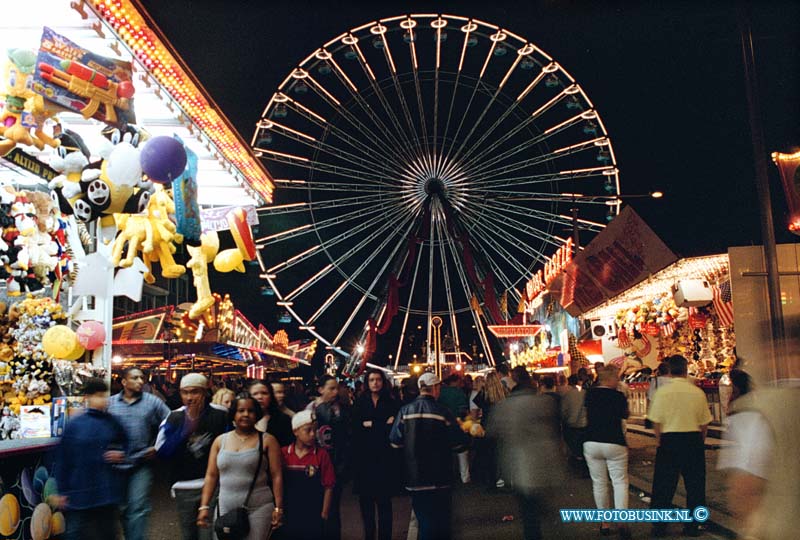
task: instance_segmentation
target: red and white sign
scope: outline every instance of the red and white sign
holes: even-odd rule
[[[626,207],[562,272],[561,295],[561,305],[573,316],[577,316],[631,288],[651,275],[676,261],[677,257],[639,216],[630,207]]]

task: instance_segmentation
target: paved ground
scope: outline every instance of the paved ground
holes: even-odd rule
[[[470,484],[459,486],[454,493],[454,538],[459,540],[522,539],[522,527],[516,500],[509,491],[485,488]],[[655,453],[654,440],[646,435],[629,433],[631,485],[631,508],[645,508],[648,501],[639,496],[648,494],[652,479],[653,461]],[[177,540],[179,534],[174,506],[168,496],[165,474],[161,474],[155,487],[153,522],[151,540]],[[550,502],[551,508],[594,508],[590,481],[576,472],[558,490],[554,490]],[[722,521],[723,525],[730,523],[730,517],[726,514],[724,489],[721,476],[715,469],[717,450],[706,450],[708,478],[707,495],[712,520]],[[595,524],[561,524],[557,510],[552,510],[546,520],[546,538],[592,539],[600,537]],[[408,497],[396,497],[393,502],[395,528],[393,538],[399,540],[416,540],[416,528],[412,522],[410,503]],[[356,497],[348,489],[342,505],[343,540],[361,540],[363,534]],[[728,533],[712,524],[704,535],[705,540],[730,537]],[[631,527],[635,538],[644,539],[649,537],[649,525],[638,524]],[[675,501],[678,506],[682,505],[685,494],[681,483]],[[674,538],[680,538],[680,526],[673,526]],[[504,521],[510,515],[512,520]]]

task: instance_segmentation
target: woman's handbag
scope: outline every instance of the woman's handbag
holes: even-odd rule
[[[258,434],[259,438],[258,444],[259,452],[259,458],[255,473],[243,505],[233,509],[220,516],[219,513],[219,502],[217,506],[217,517],[214,524],[214,529],[218,540],[239,540],[243,539],[248,535],[250,528],[247,506],[260,471],[264,452],[263,447],[263,435],[259,430]]]

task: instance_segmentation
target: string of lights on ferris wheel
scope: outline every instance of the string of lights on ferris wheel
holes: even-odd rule
[[[267,103],[252,139],[253,151],[266,162],[279,188],[276,205],[259,209],[276,226],[258,241],[262,275],[282,306],[306,330],[343,356],[358,355],[366,330],[359,324],[369,317],[380,323],[386,314],[387,277],[409,261],[409,238],[415,238],[417,249],[404,284],[399,310],[400,339],[394,357],[400,363],[410,317],[442,317],[460,349],[459,321],[475,325],[484,353],[492,358],[484,321],[471,304],[471,298],[485,303],[486,292],[477,284],[465,259],[464,241],[476,252],[474,275],[483,280],[491,273],[511,304],[520,301],[520,290],[533,269],[564,243],[575,226],[586,236],[594,235],[620,210],[620,180],[613,148],[601,117],[583,89],[560,64],[528,40],[490,23],[455,15],[415,14],[376,20],[338,35],[311,53],[289,72]]]

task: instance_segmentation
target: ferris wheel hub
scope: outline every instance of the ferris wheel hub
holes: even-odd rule
[[[431,177],[426,180],[424,187],[425,193],[432,196],[435,195],[442,197],[446,194],[446,188],[444,182],[440,179],[435,177]]]

